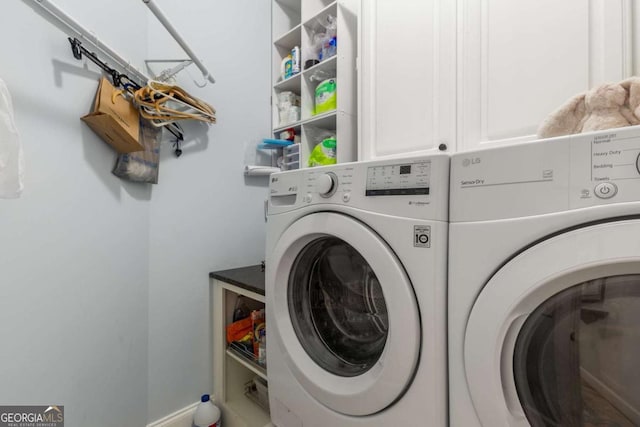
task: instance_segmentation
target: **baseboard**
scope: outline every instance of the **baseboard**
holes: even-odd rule
[[[147,425],[147,427],[193,427],[193,415],[199,402],[196,402],[175,412],[163,418],[153,422]]]

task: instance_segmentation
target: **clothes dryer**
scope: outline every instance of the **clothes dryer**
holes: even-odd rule
[[[632,127],[543,140],[524,144],[452,155],[450,221],[449,308],[450,425],[454,427],[640,425],[640,331],[640,128]]]
[[[449,159],[446,155],[344,164],[271,174],[267,230],[266,289],[267,332],[267,365],[271,419],[277,427],[372,426],[394,425],[443,427],[447,425],[446,360],[446,275]]]

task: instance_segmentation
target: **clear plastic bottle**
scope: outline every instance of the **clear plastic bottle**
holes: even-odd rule
[[[301,63],[300,54],[300,50],[299,46],[295,46],[291,51],[292,63],[292,75],[298,74],[301,70],[301,66],[300,61]]]
[[[201,401],[196,408],[194,415],[193,422],[196,427],[221,427],[220,416],[221,414],[219,408],[212,403],[208,394],[205,394],[201,396]]]

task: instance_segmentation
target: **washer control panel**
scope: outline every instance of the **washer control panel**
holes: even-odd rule
[[[356,168],[353,164],[343,165],[339,165],[321,168],[304,170],[304,189],[307,194],[307,203],[316,202],[326,202],[337,197],[342,198],[343,194],[351,192],[354,180],[354,176]]]
[[[403,159],[390,159],[348,163],[317,167],[272,174],[270,180],[270,192],[269,215],[315,205],[336,205],[409,218],[443,220],[448,218],[449,155],[439,153]]]
[[[367,167],[366,196],[384,196],[407,195],[429,195],[429,187],[431,162],[427,160],[423,162],[391,164]]]

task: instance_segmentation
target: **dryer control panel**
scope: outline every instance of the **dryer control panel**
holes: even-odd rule
[[[451,189],[451,221],[474,221],[523,217],[602,205],[640,201],[640,126],[635,126],[547,139],[514,145],[456,154],[452,158]]]
[[[348,163],[271,174],[269,212],[271,214],[318,204],[333,204],[404,217],[447,221],[448,217],[448,200],[449,158],[445,153],[411,158]]]
[[[570,163],[568,195],[570,209],[618,203],[640,201],[640,126],[635,126],[572,136],[570,144]]]
[[[579,142],[574,140],[572,150],[572,183],[575,187],[572,192],[573,206],[588,206],[611,200],[610,202],[639,200],[638,188],[640,184],[640,132],[629,129],[617,129],[610,131],[590,135]],[[577,168],[580,163],[589,165],[588,178],[586,168]],[[587,146],[591,149],[587,153]]]

